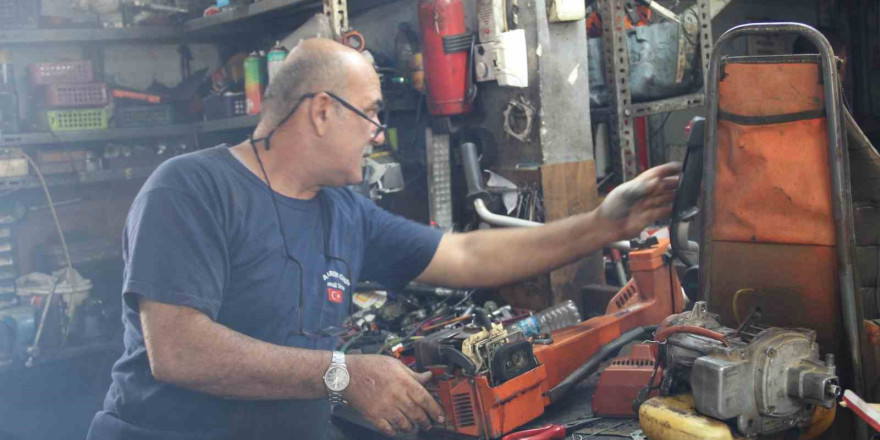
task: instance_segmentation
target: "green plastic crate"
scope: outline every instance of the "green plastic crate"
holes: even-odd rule
[[[49,110],[45,112],[45,124],[47,129],[54,131],[65,131],[88,130],[107,129],[109,117],[106,108],[98,108],[96,109]]]

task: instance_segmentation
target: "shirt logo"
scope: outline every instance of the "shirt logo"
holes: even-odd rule
[[[340,289],[328,288],[327,291],[328,301],[335,303],[343,303],[343,291]]]
[[[345,292],[350,286],[351,283],[349,279],[343,275],[333,270],[329,270],[322,277],[327,289],[327,295],[328,301],[339,304],[343,302]]]

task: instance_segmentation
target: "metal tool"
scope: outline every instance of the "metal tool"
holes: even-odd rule
[[[530,429],[512,433],[503,437],[502,440],[539,440],[564,439],[569,433],[588,426],[603,419],[599,417],[595,417],[575,421],[564,425],[553,424],[538,428]]]
[[[642,430],[636,430],[629,434],[630,438],[633,440],[646,440],[647,438],[644,434]]]
[[[628,423],[627,420],[623,422],[619,423],[590,434],[586,435],[578,435],[576,440],[580,440],[584,439],[593,438],[601,434],[611,431],[620,427]]]
[[[846,390],[843,394],[841,405],[842,406],[850,409],[871,426],[874,430],[880,430],[880,408],[877,408],[876,405],[868,404],[857,395],[850,390]]]

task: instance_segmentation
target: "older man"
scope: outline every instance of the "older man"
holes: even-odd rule
[[[124,232],[124,297],[125,352],[115,365],[104,408],[92,421],[89,439],[162,439],[325,438],[331,404],[344,400],[386,434],[430,426],[431,420],[442,421],[445,415],[422,385],[430,375],[415,373],[393,358],[375,355],[343,355],[334,351],[334,330],[345,318],[354,284],[363,277],[397,288],[413,279],[435,285],[476,287],[501,285],[546,272],[595,251],[609,242],[630,236],[658,218],[668,215],[678,172],[677,165],[655,168],[613,192],[597,210],[536,228],[493,230],[449,235],[389,214],[344,187],[361,181],[361,159],[364,145],[383,142],[383,131],[377,119],[382,97],[378,75],[360,54],[333,41],[316,39],[303,42],[292,52],[266,92],[264,114],[251,139],[233,147],[223,145],[167,160],[147,181],[132,205]]]

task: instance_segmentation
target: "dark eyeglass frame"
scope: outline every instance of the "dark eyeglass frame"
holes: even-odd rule
[[[313,98],[319,94],[324,93],[331,97],[342,105],[347,109],[353,112],[362,118],[368,121],[376,127],[375,131],[370,139],[371,142],[378,138],[381,134],[387,130],[387,125],[378,122],[362,111],[341,97],[330,91],[323,91],[321,92],[312,92],[301,95],[300,97],[291,109],[268,134],[268,135],[262,138],[251,138],[251,142],[254,143],[262,141],[266,150],[270,150],[270,140],[275,131],[280,127],[295,114],[301,104],[307,99]]]

